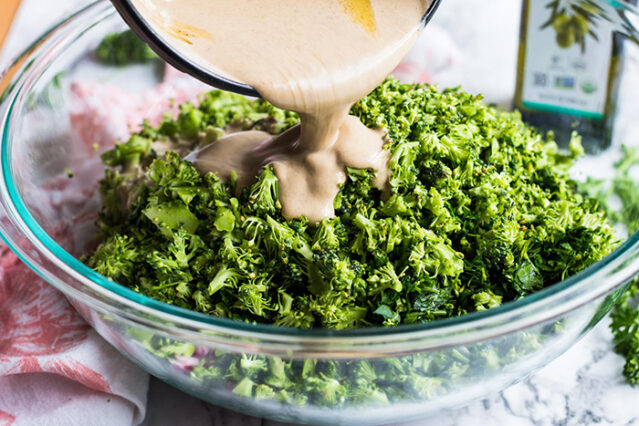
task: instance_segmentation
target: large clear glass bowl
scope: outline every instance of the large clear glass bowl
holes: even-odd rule
[[[151,374],[204,400],[253,415],[315,424],[356,423],[369,424],[412,419],[461,405],[511,385],[563,353],[605,315],[630,278],[639,270],[639,235],[635,235],[605,259],[582,272],[533,295],[491,310],[421,325],[339,331],[290,329],[240,323],[180,309],[142,296],[90,270],[79,259],[94,235],[93,224],[99,204],[95,185],[102,172],[94,149],[77,147],[78,138],[88,137],[73,119],[73,84],[108,84],[135,95],[158,84],[156,65],[138,65],[115,69],[96,64],[92,51],[104,35],[125,26],[107,1],[93,3],[50,30],[20,56],[0,80],[0,153],[0,227],[5,241],[31,268],[65,294],[87,321],[112,345]],[[618,112],[625,144],[639,144],[635,118],[639,109],[632,97],[639,87],[627,77],[622,84],[622,102]],[[606,153],[585,159],[578,170],[605,177],[612,168],[617,147]],[[305,392],[268,394],[278,380],[293,380],[310,393],[325,392],[322,404],[299,397]],[[119,114],[97,114],[97,127],[123,127]],[[495,93],[512,93],[511,79],[485,79]],[[482,60],[478,59],[467,67],[468,72],[480,72]],[[362,380],[361,369],[368,369],[368,380]],[[338,392],[331,398],[333,389],[349,389],[345,394]],[[75,173],[73,180],[66,177],[67,168]],[[376,390],[389,390],[390,400]],[[326,382],[332,374],[336,382]]]

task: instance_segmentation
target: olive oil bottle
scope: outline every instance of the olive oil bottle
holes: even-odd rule
[[[615,31],[615,24],[597,16],[597,10],[587,9],[572,8],[557,11],[557,0],[524,0],[521,29],[515,107],[521,111],[523,119],[543,131],[554,131],[556,140],[566,146],[574,129],[581,134],[584,147],[588,152],[598,152],[610,146],[621,72],[625,36]]]

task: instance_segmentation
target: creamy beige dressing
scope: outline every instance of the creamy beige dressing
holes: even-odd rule
[[[333,201],[345,177],[345,167],[368,168],[375,171],[377,187],[384,188],[388,177],[388,153],[384,148],[384,131],[367,129],[357,118],[348,115],[351,106],[373,89],[393,70],[415,41],[421,26],[421,19],[433,0],[134,0],[135,7],[175,49],[209,70],[255,87],[264,98],[278,107],[299,112],[302,124],[274,138],[263,132],[240,132],[225,137],[187,157],[202,172],[216,171],[222,178],[228,178],[232,169],[236,171],[239,185],[249,185],[265,164],[272,164],[279,180],[279,191],[283,215],[289,219],[305,215],[312,223],[334,215]]]

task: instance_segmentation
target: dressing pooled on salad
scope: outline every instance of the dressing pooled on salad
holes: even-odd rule
[[[250,185],[266,164],[272,164],[279,181],[279,196],[285,218],[305,216],[313,223],[334,215],[333,201],[345,179],[345,167],[372,169],[375,173],[375,186],[384,190],[388,181],[388,151],[384,150],[385,131],[366,128],[357,118],[347,115],[352,105],[375,88],[398,64],[412,46],[422,27],[422,19],[433,0],[339,0],[319,1],[279,0],[133,0],[136,8],[171,46],[212,72],[252,85],[266,100],[278,107],[300,113],[301,124],[274,138],[266,132],[249,131],[233,133],[187,156],[201,173],[216,172],[223,179],[228,179],[233,171],[237,174],[238,186]]]

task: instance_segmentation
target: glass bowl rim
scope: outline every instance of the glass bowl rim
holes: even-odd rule
[[[290,341],[290,337],[306,340],[329,338],[333,340],[360,342],[369,338],[382,338],[386,344],[410,338],[432,338],[480,328],[491,330],[491,335],[502,335],[508,332],[527,328],[560,316],[613,291],[629,280],[639,269],[639,262],[634,259],[639,251],[639,232],[635,233],[607,257],[574,275],[525,297],[488,310],[421,324],[402,325],[391,327],[370,327],[341,330],[325,329],[302,329],[241,322],[197,312],[164,303],[136,292],[97,273],[66,251],[48,235],[31,214],[14,182],[11,149],[13,139],[11,125],[16,118],[13,113],[24,90],[28,91],[42,74],[33,75],[35,70],[43,71],[58,55],[47,55],[45,65],[38,53],[52,47],[50,37],[57,36],[55,47],[62,53],[89,28],[117,14],[108,0],[96,0],[67,17],[47,31],[20,55],[14,64],[28,56],[34,56],[5,90],[11,97],[7,110],[0,119],[0,200],[8,205],[10,225],[18,229],[39,254],[44,256],[58,269],[62,269],[87,287],[109,300],[116,299],[135,311],[155,314],[168,320],[176,327],[183,325],[187,331],[195,324],[201,330],[220,331],[240,337],[279,339]],[[4,222],[0,227],[3,240],[32,270],[65,293],[69,292],[70,286],[64,282],[53,283],[48,273],[51,269],[29,255],[9,236]],[[91,25],[78,30],[75,21],[88,20]],[[476,340],[471,334],[455,340],[466,342]],[[95,296],[87,295],[95,304]]]

